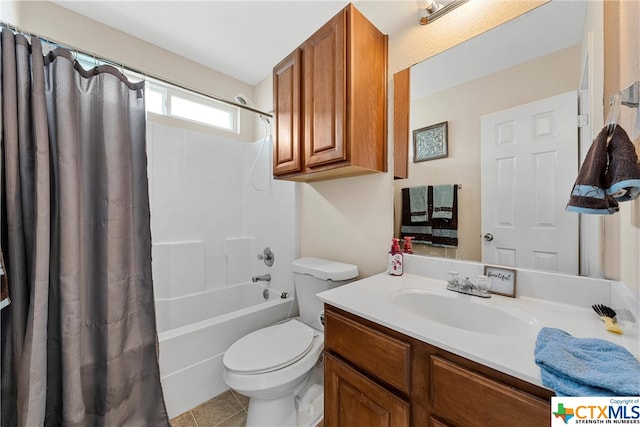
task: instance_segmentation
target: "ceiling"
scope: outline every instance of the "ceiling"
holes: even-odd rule
[[[273,67],[346,5],[349,0],[287,0],[283,1],[263,0],[183,0],[49,0],[63,7],[223,73],[253,86],[269,76]],[[489,71],[482,68],[501,69],[535,56],[577,43],[581,40],[587,1],[553,1],[504,25],[488,39],[487,33],[466,44],[466,52],[452,49],[439,56],[439,61],[427,61],[439,68],[430,70],[435,80],[442,83],[469,80]],[[418,24],[419,12],[416,0],[353,0],[354,4],[373,24],[390,37]],[[483,56],[477,59],[475,67],[459,66],[455,61],[481,51]],[[490,47],[491,51],[476,49],[477,44]]]
[[[327,21],[350,2],[346,0],[327,0],[249,1],[241,0],[159,1],[139,0],[129,1],[95,0],[78,1],[50,0],[60,6],[192,60],[254,86],[270,74],[274,66]],[[384,33],[391,34],[407,25],[417,25],[418,9],[415,0],[355,0],[354,5]]]

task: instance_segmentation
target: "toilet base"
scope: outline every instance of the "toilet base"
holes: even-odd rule
[[[295,394],[291,392],[277,399],[265,400],[257,398],[250,398],[246,426],[249,427],[264,427],[268,426],[281,427],[297,427],[297,414],[295,404]]]

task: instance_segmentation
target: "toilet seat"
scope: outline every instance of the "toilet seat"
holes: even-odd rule
[[[241,374],[259,374],[274,371],[290,365],[305,356],[313,346],[314,339],[317,335],[313,328],[295,319],[287,321],[255,331],[241,338],[229,347],[223,358],[223,363],[228,370]]]

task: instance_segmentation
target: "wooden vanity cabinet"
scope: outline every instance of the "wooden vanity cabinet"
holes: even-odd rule
[[[551,425],[550,401],[552,392],[441,349],[326,304],[325,309],[325,416],[324,423],[325,427],[386,426],[429,426],[434,427],[489,426],[496,427],[509,426],[538,427]]]
[[[273,74],[275,127],[274,176],[280,179],[308,182],[387,171],[387,38],[356,9],[349,4],[274,68]]]

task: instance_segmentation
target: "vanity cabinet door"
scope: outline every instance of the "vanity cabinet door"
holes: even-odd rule
[[[500,426],[541,427],[549,425],[550,421],[550,408],[548,402],[523,391],[507,385],[441,357],[433,355],[429,359],[431,375],[430,400],[432,415],[452,426]]]
[[[371,376],[396,389],[406,396],[410,395],[411,377],[411,343],[395,338],[381,331],[371,328],[364,324],[353,320],[331,309],[326,309],[325,314],[325,349],[337,354]]]
[[[395,395],[329,353],[325,360],[325,416],[324,423],[326,427],[408,427],[410,418],[410,407],[409,403]]]
[[[430,417],[430,427],[451,427],[436,418],[432,417]]]

